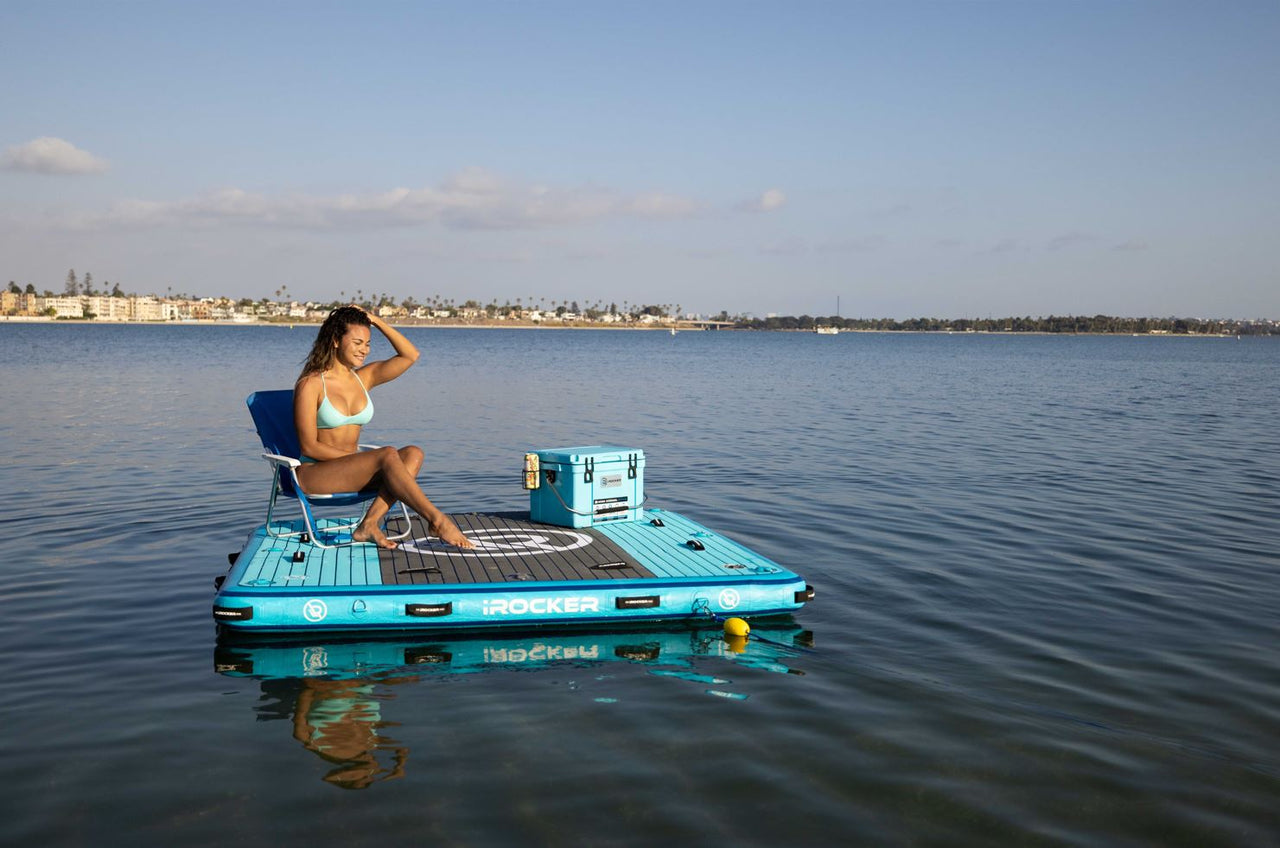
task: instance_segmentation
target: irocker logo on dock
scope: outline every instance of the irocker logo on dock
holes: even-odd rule
[[[302,613],[307,621],[315,623],[321,621],[326,618],[328,610],[327,605],[322,599],[310,599],[303,604]]]
[[[483,614],[487,616],[502,615],[551,614],[599,612],[599,598],[581,596],[575,597],[488,599],[483,602]]]
[[[538,643],[528,648],[485,647],[483,654],[485,662],[494,663],[514,663],[585,659],[600,659],[600,645],[546,645]]]

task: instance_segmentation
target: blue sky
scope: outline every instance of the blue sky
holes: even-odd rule
[[[1280,3],[792,2],[263,3],[25,2],[0,1],[0,279],[60,291],[69,267],[140,292],[270,296],[283,285],[296,297],[326,299],[361,291],[405,296],[680,304],[687,311],[828,315],[877,317],[1084,314],[1280,318]]]

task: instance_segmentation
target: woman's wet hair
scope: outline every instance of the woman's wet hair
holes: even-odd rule
[[[320,328],[312,348],[303,366],[302,376],[323,372],[330,368],[336,356],[337,346],[352,324],[371,328],[371,323],[366,313],[357,307],[345,306],[332,310]]]

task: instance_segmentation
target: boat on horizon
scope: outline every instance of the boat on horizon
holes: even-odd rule
[[[835,335],[839,333],[839,328],[835,326],[818,326],[814,329],[816,334],[827,335]],[[840,297],[838,295],[837,300],[835,317],[839,320],[841,311],[840,308]]]

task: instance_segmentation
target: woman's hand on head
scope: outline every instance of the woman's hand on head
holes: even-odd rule
[[[381,325],[384,323],[380,317],[376,312],[369,310],[358,304],[351,304],[354,308],[358,309],[368,318],[372,325],[381,329]]]

